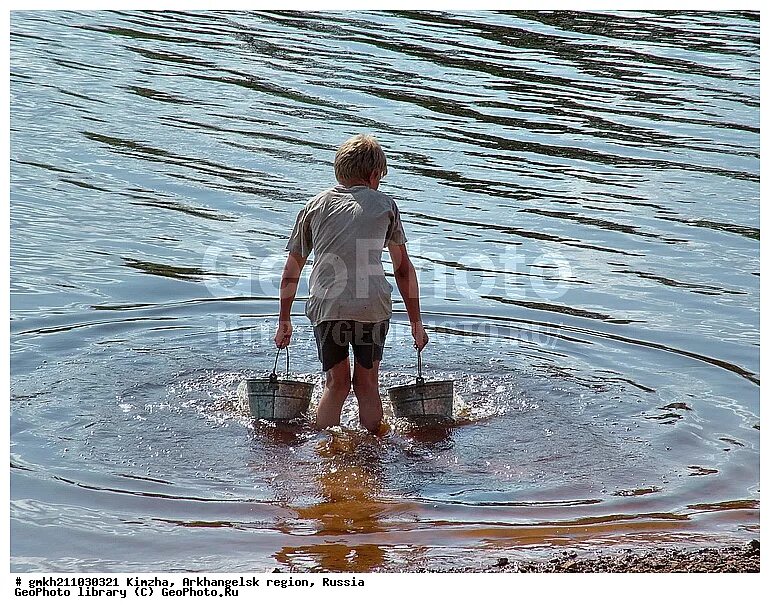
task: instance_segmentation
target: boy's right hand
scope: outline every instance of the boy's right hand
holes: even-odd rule
[[[424,329],[423,325],[421,321],[411,322],[412,335],[415,341],[414,345],[417,350],[420,351],[427,345],[429,339],[427,334]]]
[[[280,349],[287,347],[291,343],[292,327],[291,321],[279,321],[275,338],[276,347]]]

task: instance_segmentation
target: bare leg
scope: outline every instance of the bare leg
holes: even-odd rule
[[[339,425],[342,406],[350,391],[351,382],[349,357],[326,371],[325,387],[317,409],[317,428],[321,429],[333,426]]]
[[[371,369],[366,369],[355,361],[353,376],[353,388],[358,401],[359,409],[359,419],[362,426],[374,434],[379,432],[383,414],[381,398],[379,391],[378,371],[380,362],[375,360]]]

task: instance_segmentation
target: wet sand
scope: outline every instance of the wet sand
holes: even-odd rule
[[[442,571],[426,569],[419,572],[451,572],[474,573],[482,572],[527,573],[707,573],[748,573],[760,571],[760,544],[758,540],[752,540],[742,547],[709,548],[687,549],[689,548],[626,549],[619,553],[605,554],[581,554],[571,551],[566,551],[545,562],[510,558],[499,558],[477,568],[466,567]]]

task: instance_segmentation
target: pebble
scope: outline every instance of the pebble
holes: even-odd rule
[[[473,572],[540,573],[609,573],[648,573],[652,572],[665,573],[673,572],[722,573],[744,573],[760,572],[760,541],[755,539],[741,546],[719,548],[713,547],[697,549],[687,548],[627,549],[614,553],[578,553],[571,551],[562,551],[546,562],[511,559],[507,557],[500,557],[489,566],[478,568],[456,568],[449,570],[421,569],[416,572],[456,572],[469,573]]]

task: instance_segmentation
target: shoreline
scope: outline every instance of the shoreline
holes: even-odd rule
[[[757,538],[742,546],[689,548],[685,547],[665,548],[626,548],[613,553],[564,551],[545,561],[538,561],[501,557],[477,568],[470,567],[449,569],[422,569],[416,572],[457,573],[756,573],[760,572],[760,543]]]

